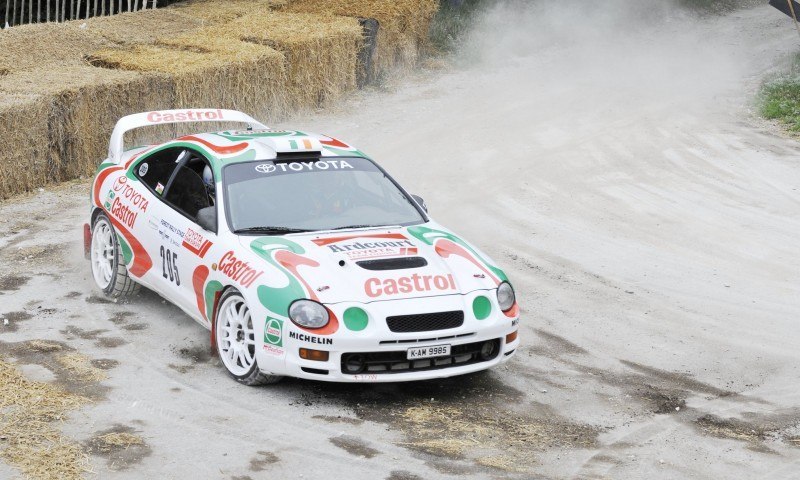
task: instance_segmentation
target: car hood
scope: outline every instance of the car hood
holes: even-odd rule
[[[324,303],[355,302],[367,303],[377,301],[461,294],[483,289],[494,289],[505,276],[487,257],[470,244],[433,222],[422,225],[382,229],[368,229],[286,236],[240,237],[242,245],[258,255],[272,272],[259,279],[267,288],[285,290],[289,288]]]

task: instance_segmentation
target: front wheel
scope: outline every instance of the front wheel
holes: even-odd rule
[[[113,297],[123,297],[136,292],[140,286],[130,276],[124,261],[115,230],[107,216],[102,212],[97,218],[93,226],[90,255],[92,272],[96,285],[107,295]]]
[[[255,356],[257,343],[250,311],[244,299],[238,291],[231,289],[222,296],[215,320],[215,333],[217,350],[219,357],[229,374],[240,383],[251,386],[273,383],[278,381],[283,377],[275,375],[266,375],[260,371]]]

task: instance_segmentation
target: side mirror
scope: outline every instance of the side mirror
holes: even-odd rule
[[[197,214],[197,223],[204,229],[211,232],[216,233],[217,231],[217,215],[216,206],[211,206],[200,209]]]
[[[423,198],[417,195],[416,195],[411,194],[412,197],[423,210],[427,213],[428,211],[427,206]]]

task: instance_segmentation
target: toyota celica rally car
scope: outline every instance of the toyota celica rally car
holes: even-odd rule
[[[109,157],[100,165],[92,186],[89,224],[85,224],[84,241],[95,283],[105,294],[114,297],[132,294],[142,285],[160,294],[211,331],[211,343],[231,377],[247,385],[275,382],[283,376],[338,382],[387,382],[441,378],[488,369],[508,360],[517,348],[519,308],[507,277],[483,252],[429,218],[423,199],[411,195],[364,153],[334,138],[296,131],[273,130],[242,113],[228,110],[194,109],[139,113],[119,119],[110,139]],[[184,136],[161,144],[123,150],[124,132],[140,127],[179,122],[242,122],[242,129]]]

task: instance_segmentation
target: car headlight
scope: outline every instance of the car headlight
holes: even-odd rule
[[[497,293],[497,297],[498,303],[502,311],[508,311],[514,306],[515,302],[515,294],[513,289],[511,285],[507,282],[503,282],[498,286]]]
[[[316,329],[321,328],[327,325],[329,321],[329,317],[328,310],[321,304],[311,300],[301,299],[293,302],[289,308],[289,317],[293,323],[305,328]]]

